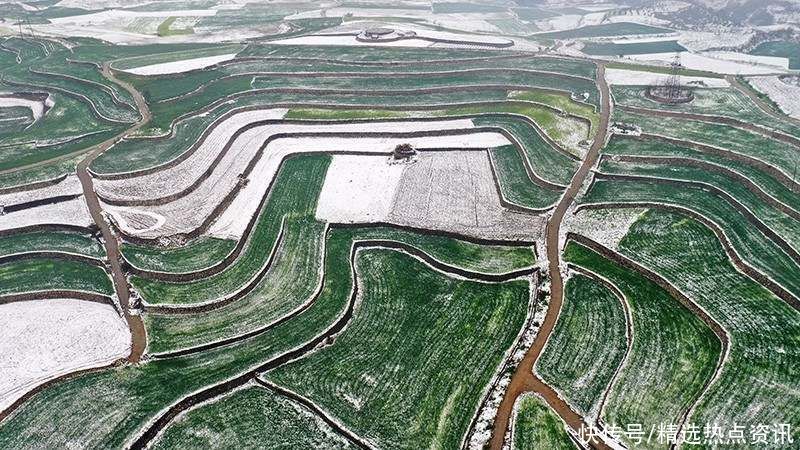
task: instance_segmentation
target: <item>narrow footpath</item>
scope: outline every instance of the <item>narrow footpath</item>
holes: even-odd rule
[[[568,426],[577,431],[584,423],[583,418],[576,412],[557,394],[555,390],[535,375],[533,369],[555,326],[563,303],[563,282],[560,270],[559,234],[561,223],[567,210],[574,200],[590,171],[597,162],[601,150],[605,144],[610,118],[610,100],[609,89],[605,79],[605,65],[601,62],[597,62],[596,84],[601,97],[600,122],[593,143],[548,222],[546,226],[546,251],[549,264],[548,268],[551,284],[551,296],[548,311],[533,343],[514,373],[498,410],[490,443],[492,450],[501,450],[512,417],[514,404],[520,395],[527,392],[534,392],[540,395]],[[601,442],[591,442],[594,448],[605,450],[610,447]]]

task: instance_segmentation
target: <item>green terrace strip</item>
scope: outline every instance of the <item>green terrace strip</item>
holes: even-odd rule
[[[668,120],[660,117],[646,116],[626,112],[616,109],[614,113],[615,120],[639,125],[643,132],[675,138],[686,141],[691,141],[722,148],[755,158],[773,166],[782,171],[790,177],[794,170],[798,149],[794,146],[776,141],[765,136],[729,126],[675,118]]]
[[[403,253],[387,250],[370,250],[357,259],[359,279],[363,290],[350,325],[337,335],[332,344],[266,374],[269,380],[308,399],[338,419],[358,436],[383,448],[454,448],[460,445],[486,386],[502,359],[503,352],[510,347],[525,319],[529,293],[527,282],[521,281],[493,284],[448,278]],[[426,355],[427,364],[417,364],[420,354]]]
[[[277,241],[283,217],[313,217],[316,207],[316,203],[331,157],[327,155],[303,155],[287,159],[279,171],[266,203],[259,213],[259,219],[250,236],[246,247],[234,263],[221,272],[210,277],[183,283],[164,282],[137,277],[131,279],[132,285],[139,291],[146,302],[153,305],[186,304],[209,302],[219,298],[244,286],[260,269],[268,260]]]
[[[525,171],[524,163],[518,151],[514,146],[509,145],[490,150],[491,161],[495,169],[497,178],[503,198],[512,204],[532,209],[538,209],[545,208],[554,204],[560,196],[560,192],[545,189],[531,182]]]
[[[71,253],[97,258],[105,258],[105,251],[98,240],[86,234],[81,234],[70,232],[28,232],[0,237],[0,258],[14,254],[45,251]]]
[[[622,426],[639,423],[648,427],[662,423],[680,424],[682,416],[692,405],[714,372],[721,350],[721,343],[706,324],[667,292],[638,272],[625,268],[580,244],[569,241],[564,252],[565,260],[602,276],[619,288],[629,301],[632,319],[633,343],[630,352],[601,412],[603,421],[608,424]],[[647,445],[642,442],[642,448],[659,448],[658,442],[654,441]]]
[[[595,106],[590,104],[576,101],[564,95],[554,93],[541,90],[531,90],[527,91],[513,91],[509,93],[509,98],[513,99],[530,101],[545,104],[569,114],[584,118],[590,121],[589,136],[594,136],[599,123],[599,115]]]
[[[747,178],[753,182],[756,186],[779,201],[796,210],[800,210],[800,193],[796,192],[778,181],[767,173],[751,166],[732,161],[721,156],[704,153],[691,148],[660,141],[647,139],[643,140],[615,135],[610,140],[603,152],[608,155],[629,155],[647,157],[677,157],[704,162],[716,165]]]
[[[537,39],[557,39],[561,40],[620,36],[674,33],[674,31],[670,29],[628,22],[621,22],[586,26],[570,30],[534,34],[530,37]]]
[[[582,416],[596,417],[605,392],[626,353],[626,315],[620,302],[625,301],[601,282],[579,273],[571,276],[566,282],[564,303],[555,328],[541,357],[537,362],[536,370],[543,380],[558,390]]]
[[[253,370],[274,366],[276,358],[321,336],[347,312],[354,281],[351,267],[352,229],[331,230],[326,246],[325,281],[315,302],[299,314],[270,328],[263,333],[222,347],[174,358],[152,359],[140,365],[119,367],[109,371],[90,374],[58,384],[36,395],[0,424],[0,448],[23,448],[34,439],[43,446],[57,446],[66,440],[79,442],[93,447],[122,447],[142,433],[141,425],[161,415],[166,408],[198,390],[240,377],[246,382]],[[527,298],[506,305],[520,311],[519,325],[524,320]],[[519,282],[496,285],[514,291]],[[438,273],[427,269],[420,276],[439,277]],[[490,351],[491,358],[498,358],[504,349]],[[500,345],[500,339],[492,338],[487,343],[493,346]],[[476,355],[474,346],[466,345],[470,355]],[[472,366],[474,370],[494,370]],[[477,329],[484,330],[485,320]],[[477,304],[479,310],[487,304]],[[448,320],[444,324],[459,324]],[[57,430],[52,427],[56,423],[60,424]],[[427,348],[430,343],[420,343]],[[96,417],[105,417],[101,422]],[[496,334],[502,332],[495,327]]]
[[[650,100],[645,95],[646,87],[630,86],[614,86],[612,89],[615,100],[618,105],[678,112],[735,118],[746,122],[780,130],[795,136],[800,136],[800,127],[788,121],[776,121],[774,117],[761,110],[747,95],[733,88],[721,88],[693,89],[694,98],[691,102],[671,105]]]
[[[800,248],[800,212],[790,210],[791,214],[782,211],[769,203],[735,179],[724,174],[693,167],[675,166],[667,164],[658,164],[623,162],[616,162],[612,160],[605,160],[600,166],[600,171],[605,174],[615,174],[651,177],[669,182],[674,179],[676,184],[687,183],[684,185],[704,188],[727,200],[732,198],[737,202],[751,211],[765,224],[776,232],[794,248]],[[726,199],[724,195],[731,196]]]
[[[316,301],[315,294],[322,282],[325,247],[325,226],[309,217],[286,221],[285,233],[271,267],[253,290],[235,302],[210,311],[199,308],[192,314],[146,314],[145,318],[149,339],[149,351],[155,355],[200,347],[262,330],[268,324]],[[535,255],[532,246],[480,245],[435,234],[419,234],[403,229],[384,226],[365,227],[349,230],[352,240],[389,240],[409,245],[448,265],[482,273],[507,273],[531,267],[535,264]]]
[[[800,358],[800,313],[736,269],[731,263],[712,231],[699,223],[681,215],[651,210],[645,214],[632,227],[619,245],[622,253],[659,273],[692,298],[720,323],[731,335],[731,349],[720,376],[704,396],[688,422],[696,424],[715,423],[726,428],[736,424],[749,428],[761,423],[796,423],[800,415],[800,392],[796,390],[797,369]]]
[[[222,260],[236,247],[236,241],[229,239],[224,239],[212,237],[201,237],[178,248],[165,248],[150,246],[130,244],[126,243],[121,246],[121,250],[126,260],[134,266],[142,270],[177,273],[194,271],[209,267]]]
[[[231,448],[298,448],[352,449],[357,448],[335,433],[333,429],[319,420],[313,411],[279,394],[261,387],[251,386],[236,391],[217,401],[191,411],[168,428],[160,439],[154,443],[152,449],[161,450],[195,448],[210,448],[221,445]]]
[[[0,264],[0,296],[52,290],[64,290],[90,292],[108,295],[113,295],[113,288],[110,278],[103,268],[73,261],[35,258]]]
[[[80,157],[76,158],[66,159],[46,164],[39,165],[25,169],[15,170],[10,172],[4,173],[0,177],[0,189],[11,188],[54,179],[67,174],[75,172],[75,169]]]
[[[513,426],[513,448],[517,450],[573,450],[577,448],[572,439],[566,430],[564,422],[553,412],[542,398],[534,394],[524,394],[517,401]]]
[[[385,61],[374,60],[368,64],[312,58],[289,59],[278,56],[264,58],[252,57],[244,57],[220,63],[214,67],[188,72],[179,77],[171,74],[145,77],[120,73],[120,77],[131,82],[146,94],[147,99],[153,103],[165,101],[203,89],[208,83],[237,77],[249,80],[255,75],[278,74],[312,77],[358,76],[362,77],[369,76],[381,77],[396,74],[418,74],[450,72],[456,75],[467,70],[488,70],[511,69],[535,71],[574,83],[592,79],[595,75],[594,64],[583,61],[554,58],[534,58],[523,56],[511,57],[504,51],[485,58],[475,58],[463,60],[440,60],[436,65],[419,62],[400,65]]]
[[[725,234],[742,259],[768,275],[796,296],[800,293],[800,268],[796,262],[731,204],[717,196],[703,189],[689,186],[684,187],[650,181],[597,180],[586,196],[581,200],[581,204],[604,203],[652,202],[658,204],[677,205],[695,212],[711,220],[724,230]]]

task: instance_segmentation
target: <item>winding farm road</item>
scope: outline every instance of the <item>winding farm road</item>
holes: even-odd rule
[[[494,424],[490,449],[495,450],[502,449],[513,411],[514,404],[520,395],[527,392],[534,392],[542,396],[552,409],[574,430],[579,430],[584,423],[583,418],[568,405],[565,400],[558,396],[555,390],[540,379],[534,372],[534,367],[548,340],[557,321],[563,301],[563,282],[560,270],[561,263],[559,244],[560,225],[569,207],[573,202],[587,176],[598,160],[600,152],[606,141],[611,112],[610,93],[605,78],[605,65],[601,62],[597,62],[596,84],[601,97],[600,121],[593,143],[552,215],[546,226],[546,250],[549,263],[548,269],[551,282],[551,298],[547,313],[533,343],[514,373],[499,408]],[[593,447],[604,450],[609,448],[604,442],[591,442]]]
[[[119,301],[123,314],[131,333],[132,340],[130,353],[127,359],[131,363],[138,363],[146,347],[146,331],[141,317],[130,313],[130,292],[125,274],[121,267],[118,241],[111,231],[108,223],[105,219],[96,194],[93,187],[92,178],[88,170],[89,165],[100,155],[121,138],[137,130],[151,119],[151,115],[145,99],[133,86],[116,78],[110,69],[109,63],[105,63],[102,68],[102,74],[113,83],[117,83],[133,95],[137,106],[141,114],[140,120],[121,134],[107,140],[91,149],[86,156],[77,166],[77,174],[80,180],[86,202],[93,220],[100,230],[103,237],[105,250],[110,264],[112,278],[116,295]]]

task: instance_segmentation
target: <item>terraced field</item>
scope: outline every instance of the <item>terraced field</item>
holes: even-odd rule
[[[152,37],[124,45],[68,34],[74,25],[45,3],[31,15],[43,25],[62,25],[65,37],[2,34],[0,47],[0,448],[373,448],[388,449],[717,448],[746,445],[762,424],[800,441],[797,433],[800,325],[800,182],[796,178],[800,128],[729,76],[730,87],[696,87],[693,101],[678,105],[659,104],[644,96],[645,87],[606,83],[606,62],[562,54],[576,38],[599,54],[677,47],[675,41],[617,42],[619,36],[672,34],[672,29],[602,19],[600,24],[531,35],[538,24],[548,31],[566,17],[591,15],[581,8],[485,6],[469,3],[340,4],[313,9],[304,4],[215,8],[213,1],[192,3],[191,15],[156,3],[77,16],[58,8],[68,19],[92,26],[116,16],[127,33]],[[712,425],[744,435],[730,442],[665,442],[665,431],[682,437]],[[388,16],[409,30],[361,29],[386,22]],[[227,22],[236,32],[218,44],[214,30]],[[472,33],[456,30],[455,18],[485,27]],[[635,125],[642,133],[616,134],[613,122]],[[28,3],[0,6],[19,15]],[[418,17],[426,12],[439,19],[435,26]]]

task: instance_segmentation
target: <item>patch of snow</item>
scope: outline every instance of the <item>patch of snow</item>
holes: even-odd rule
[[[606,69],[605,73],[606,81],[612,85],[624,85],[647,86],[661,82],[669,75],[659,73],[620,69]],[[724,78],[694,77],[682,76],[680,79],[681,83],[685,85],[689,83],[696,86],[700,83],[705,87],[723,88],[731,86]]]
[[[565,216],[565,225],[563,229],[588,237],[608,248],[616,251],[622,238],[627,234],[630,228],[647,209],[637,208],[624,208],[626,209],[582,210],[575,214],[568,212]]]
[[[188,59],[164,63],[153,64],[124,70],[126,72],[137,75],[155,75],[181,73],[203,68],[233,59],[237,55],[234,53],[221,55]]]
[[[760,74],[772,74],[779,70],[775,67],[743,62],[739,61],[732,61],[714,57],[707,55],[683,51],[678,53],[683,66],[689,69],[701,70],[724,74],[749,74],[753,75]],[[674,51],[669,53],[636,54],[626,55],[626,58],[638,61],[659,62],[666,66],[673,61],[676,54]]]
[[[318,220],[337,223],[365,223],[386,221],[391,211],[394,196],[406,166],[405,164],[391,164],[390,157],[382,156],[335,155],[329,167],[319,199],[316,214]]]
[[[0,231],[25,227],[27,226],[43,224],[62,224],[88,227],[94,223],[83,197],[82,196],[75,199],[50,205],[46,205],[32,208],[28,208],[20,211],[0,215]]]
[[[44,101],[33,100],[19,97],[14,97],[13,94],[5,93],[0,93],[0,108],[19,107],[25,107],[30,109],[34,120],[35,121],[39,120],[43,115],[46,107],[52,107],[54,103],[49,97]]]
[[[722,59],[728,61],[741,62],[750,64],[754,64],[762,66],[771,66],[779,70],[784,71],[789,69],[789,59],[786,57],[781,57],[753,55],[738,52],[726,51],[709,51],[702,54],[715,58]]]
[[[783,112],[790,116],[800,119],[800,86],[787,83],[780,80],[778,76],[764,76],[760,77],[752,77],[747,79],[753,87],[760,92],[767,95],[773,101],[774,101]]]
[[[206,17],[216,15],[217,10],[211,9],[189,10],[191,9],[179,10],[157,11],[140,11],[116,9],[112,9],[94,13],[54,18],[49,19],[51,23],[58,24],[97,24],[106,23],[129,18],[162,18],[166,19],[170,17]]]
[[[69,299],[54,299],[19,302],[0,305],[0,410],[5,409],[27,392],[49,380],[77,370],[107,365],[118,359],[126,356],[129,351],[131,339],[127,324],[110,305]]]

